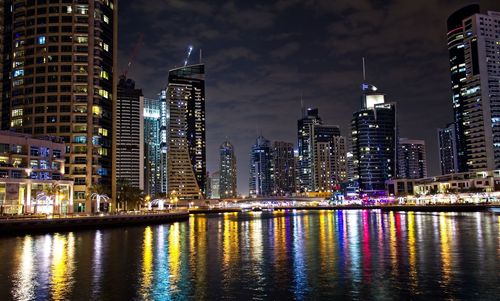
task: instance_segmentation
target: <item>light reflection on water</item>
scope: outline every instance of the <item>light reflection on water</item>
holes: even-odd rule
[[[0,283],[0,300],[63,300],[114,299],[118,300],[233,299],[329,299],[333,298],[376,299],[495,299],[500,293],[500,288],[497,284],[500,278],[500,217],[487,213],[386,213],[365,210],[361,211],[283,211],[191,217],[188,222],[161,225],[19,237],[15,238],[1,238]]]

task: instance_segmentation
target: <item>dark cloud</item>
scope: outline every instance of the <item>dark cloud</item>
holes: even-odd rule
[[[296,143],[296,121],[300,114],[301,94],[305,104],[318,107],[324,122],[340,125],[343,133],[348,135],[351,115],[360,106],[361,58],[367,57],[367,79],[386,93],[389,100],[397,102],[401,137],[426,139],[430,174],[439,173],[436,134],[436,128],[452,121],[452,114],[448,58],[446,44],[446,20],[450,13],[469,2],[462,0],[389,1],[373,0],[348,0],[210,1],[148,0],[148,1],[120,1],[120,65],[125,66],[140,32],[144,34],[144,43],[129,73],[143,90],[146,96],[153,97],[166,85],[168,70],[183,63],[188,45],[196,47],[190,61],[198,61],[198,48],[203,48],[203,60],[207,66],[207,136],[208,170],[218,170],[218,147],[227,136],[237,148],[239,192],[247,193],[249,150],[259,132],[271,140],[282,140]],[[500,9],[498,1],[480,1],[484,9]]]

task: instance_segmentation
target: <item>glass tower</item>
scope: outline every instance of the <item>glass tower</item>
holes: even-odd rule
[[[220,174],[219,193],[221,198],[233,198],[237,197],[237,182],[236,159],[233,145],[229,141],[225,141],[220,147],[219,151],[220,157]]]
[[[170,70],[168,79],[167,98],[167,107],[170,107],[171,112],[167,111],[168,125],[173,126],[175,122],[170,114],[174,110],[178,109],[171,107],[176,103],[184,107],[183,111],[184,117],[182,117],[184,124],[178,125],[183,134],[183,138],[186,139],[191,167],[191,171],[186,172],[193,172],[199,192],[204,196],[206,185],[206,146],[205,123],[205,71],[204,64],[197,64],[195,65],[190,65]],[[167,191],[171,191],[180,187],[167,187]],[[167,129],[167,137],[174,133]],[[172,185],[172,183],[166,185]]]
[[[370,195],[376,195],[385,193],[385,181],[396,175],[397,130],[396,115],[396,104],[385,102],[385,95],[378,92],[376,87],[368,84],[362,84],[362,107],[358,112],[354,113],[351,125],[352,135],[353,165],[355,176],[359,184],[359,188],[362,193]]]

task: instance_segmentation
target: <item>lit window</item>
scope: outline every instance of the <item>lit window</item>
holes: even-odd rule
[[[94,105],[92,111],[94,115],[100,115],[101,113],[101,107]]]
[[[109,20],[108,16],[104,15],[103,16],[103,21],[108,24],[109,24]]]
[[[38,39],[38,44],[40,45],[44,45],[46,43],[46,39],[45,36],[39,36]]]

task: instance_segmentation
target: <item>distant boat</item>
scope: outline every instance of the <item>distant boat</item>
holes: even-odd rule
[[[496,214],[500,214],[500,207],[491,207],[490,206],[489,211]]]
[[[262,210],[262,208],[260,207],[254,207],[253,206],[252,211],[257,212],[263,211]]]

